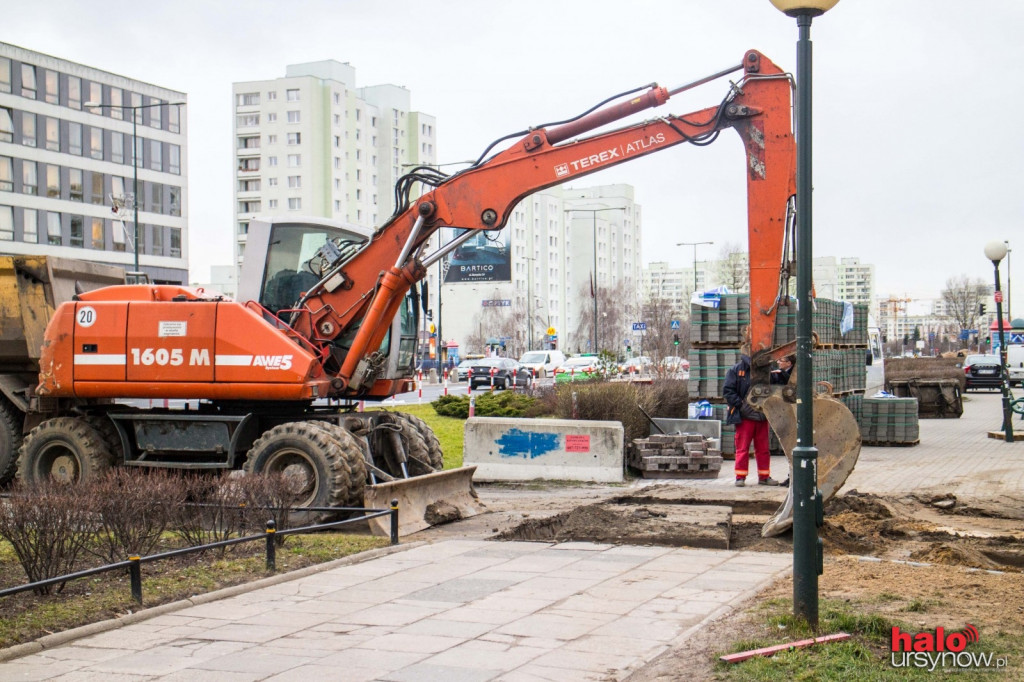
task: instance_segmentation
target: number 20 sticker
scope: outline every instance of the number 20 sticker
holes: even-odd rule
[[[77,314],[77,325],[84,327],[91,327],[96,322],[97,316],[96,310],[90,306],[85,306],[78,309]]]

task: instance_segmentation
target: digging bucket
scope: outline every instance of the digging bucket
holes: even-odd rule
[[[405,536],[432,526],[474,516],[486,510],[479,500],[471,482],[476,466],[469,466],[366,486],[364,492],[364,504],[366,508],[379,509],[389,508],[393,500],[397,500],[399,509],[399,536]],[[368,521],[373,533],[380,536],[390,536],[390,517],[374,517]]]
[[[824,503],[831,499],[841,488],[854,468],[860,453],[861,438],[858,424],[853,415],[843,403],[828,395],[820,394],[814,397],[814,446],[818,449],[817,468],[817,483]],[[762,403],[765,415],[779,439],[790,466],[790,485],[787,496],[782,505],[762,528],[762,537],[773,537],[781,534],[792,527],[793,521],[794,491],[792,481],[792,451],[796,444],[796,405],[776,394],[769,397]]]

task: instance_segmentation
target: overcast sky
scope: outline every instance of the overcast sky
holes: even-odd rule
[[[795,71],[797,26],[765,0],[621,0],[478,2],[463,0],[432,2],[349,0],[121,2],[39,1],[8,7],[0,26],[0,40],[188,94],[190,263],[193,281],[207,280],[210,265],[230,263],[233,228],[232,82],[283,77],[287,64],[333,59],[353,65],[359,86],[392,83],[410,89],[413,109],[437,116],[440,163],[476,158],[493,139],[535,124],[567,118],[618,92],[655,81],[671,88],[738,63],[746,49],[757,48],[785,69]],[[993,269],[982,253],[986,241],[1010,240],[1014,292],[1024,292],[1024,137],[1020,132],[1022,93],[1019,60],[1024,30],[1024,3],[1020,0],[844,0],[814,23],[814,256],[856,257],[876,267],[877,293],[918,298],[938,296],[948,277],[963,274],[992,283]],[[577,185],[630,182],[644,211],[643,258],[685,265],[692,262],[692,248],[674,246],[678,241],[716,241],[700,257],[715,256],[722,243],[746,244],[744,159],[738,136],[729,133],[709,148],[679,147],[587,178]],[[682,114],[718,103],[725,91],[724,80],[671,100],[659,112]],[[1018,298],[1014,317],[1024,317],[1024,298]]]

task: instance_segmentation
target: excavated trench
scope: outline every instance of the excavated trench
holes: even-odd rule
[[[960,504],[950,496],[926,501],[911,497],[891,500],[851,490],[827,503],[825,525],[820,532],[827,555],[854,555],[1016,572],[1024,571],[1024,533],[1019,518],[996,509]],[[779,506],[775,499],[744,499],[698,498],[674,495],[670,500],[656,493],[620,497],[582,506],[547,517],[525,519],[522,523],[495,536],[497,540],[560,542],[576,541],[777,552],[792,552],[792,532],[773,538],[761,538],[761,526]]]

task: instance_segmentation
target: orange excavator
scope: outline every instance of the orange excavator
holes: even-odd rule
[[[421,420],[397,413],[355,411],[356,401],[384,399],[408,388],[413,375],[418,311],[416,283],[424,278],[428,267],[480,231],[501,230],[517,203],[531,193],[685,143],[707,145],[728,127],[740,134],[745,150],[750,271],[750,337],[757,404],[781,403],[766,412],[780,435],[795,430],[787,408],[794,398],[769,385],[769,362],[793,350],[771,346],[778,307],[787,299],[796,156],[791,121],[792,82],[786,73],[757,51],[748,51],[738,66],[670,91],[655,84],[611,98],[573,119],[534,128],[498,140],[470,167],[449,177],[430,167],[415,168],[396,183],[396,213],[374,232],[318,220],[255,220],[249,230],[238,301],[187,287],[138,284],[107,287],[82,294],[58,307],[46,330],[31,420],[36,425],[21,444],[18,474],[27,481],[53,475],[78,480],[115,464],[175,468],[235,468],[286,472],[301,482],[307,506],[337,506],[401,498],[404,522],[423,528],[433,518],[466,516],[479,510],[471,492],[472,468],[443,472],[438,441]],[[664,104],[672,95],[736,71],[743,74],[716,105],[684,115],[670,115],[579,138],[635,113]],[[199,401],[195,409],[141,408],[125,404],[126,399],[181,399]],[[427,254],[429,237],[443,227],[464,229],[457,238]],[[847,474],[858,454],[844,444],[840,458]],[[828,444],[819,444],[822,461],[830,457]],[[488,156],[499,143],[512,138],[512,144]],[[413,191],[429,189],[413,200]]]

